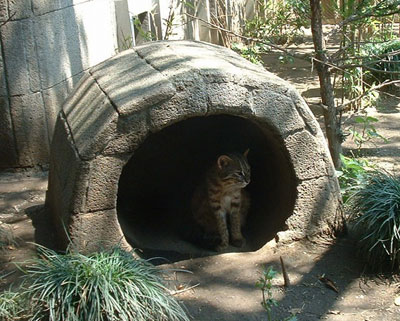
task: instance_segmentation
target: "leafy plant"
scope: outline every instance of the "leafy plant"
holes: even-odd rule
[[[354,229],[359,238],[359,243],[360,251],[367,260],[370,267],[374,270],[380,270],[388,268],[397,272],[400,268],[400,258],[399,254],[400,248],[400,178],[381,170],[376,170],[374,173],[369,175],[365,185],[354,194],[351,200],[351,204],[355,217],[355,222]]]
[[[390,41],[366,44],[362,48],[363,55],[365,56],[364,62],[367,63],[367,70],[369,67],[370,82],[375,80],[382,81],[390,79],[391,80],[398,80],[400,73],[400,56],[399,52],[400,48],[400,40],[396,39]]]
[[[376,128],[373,124],[379,121],[377,118],[369,116],[357,116],[354,120],[355,122],[352,128],[349,130],[352,135],[352,139],[357,146],[357,152],[360,153],[361,149],[365,143],[377,138],[381,139],[386,143],[388,140],[377,132]],[[361,125],[361,131],[356,131],[356,124]]]
[[[255,64],[262,65],[262,61],[260,57],[260,53],[264,51],[265,51],[265,46],[258,44],[249,45],[245,45],[240,43],[233,43],[231,49],[239,54],[246,59]]]
[[[373,165],[370,164],[367,160],[354,158],[340,155],[342,166],[341,170],[336,171],[338,178],[341,190],[343,201],[345,204],[349,199],[365,182],[367,176],[369,172],[373,169]]]
[[[287,1],[258,1],[258,11],[256,15],[245,23],[244,31],[244,35],[260,39],[264,39],[276,44],[283,44],[295,42],[298,38],[302,38],[303,34],[302,28],[309,25],[309,7],[308,2],[297,0],[291,0]]]
[[[107,252],[94,253],[87,256],[69,251],[64,256],[46,248],[39,246],[39,257],[27,269],[27,286],[25,293],[32,300],[31,304],[34,308],[34,314],[31,320],[41,320],[45,317],[52,321],[61,320],[78,321],[99,321],[120,320],[124,321],[143,320],[162,321],[166,320],[179,321],[188,321],[189,319],[180,305],[168,292],[164,285],[161,271],[144,260],[133,258],[131,254],[117,248]]]
[[[272,321],[272,311],[273,307],[277,306],[278,302],[273,298],[272,287],[272,281],[277,273],[272,266],[268,266],[270,267],[264,269],[262,277],[256,282],[255,286],[262,291],[262,300],[261,304],[266,311],[267,315],[268,321]],[[295,315],[291,315],[291,316],[284,319],[283,321],[297,321],[297,317]]]

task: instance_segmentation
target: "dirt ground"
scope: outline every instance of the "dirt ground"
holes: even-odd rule
[[[369,275],[365,273],[362,261],[356,257],[355,243],[348,236],[332,240],[321,239],[317,244],[306,241],[285,245],[276,244],[272,241],[257,252],[245,253],[229,253],[193,259],[165,265],[162,267],[183,269],[191,272],[175,272],[171,285],[179,292],[177,296],[185,305],[193,320],[209,320],[244,321],[267,320],[267,315],[260,303],[262,298],[261,291],[255,287],[255,283],[260,277],[264,266],[272,266],[279,272],[273,281],[273,295],[279,304],[273,311],[274,320],[281,320],[291,314],[296,314],[299,321],[327,320],[332,321],[400,321],[400,307],[393,302],[398,295],[398,285],[396,278]],[[24,261],[35,254],[34,245],[28,242],[37,242],[40,236],[51,236],[51,231],[42,228],[46,223],[40,215],[40,209],[44,203],[47,184],[47,172],[21,172],[19,173],[0,173],[0,221],[8,224],[17,238],[17,244],[8,247],[0,253],[0,275],[7,275],[0,285],[0,289],[8,288],[11,282],[18,281],[19,272],[15,272],[15,263]],[[385,144],[377,140],[377,145],[369,143],[364,146],[362,151],[368,159],[393,172],[398,174],[400,167],[400,138],[398,132],[400,121],[400,98],[391,97],[380,100],[378,110],[371,111],[371,115],[375,116],[380,120],[376,125],[377,131],[390,141]],[[308,101],[318,120],[323,123],[321,112],[314,104],[318,102],[318,81],[309,64],[297,61],[293,64],[278,64],[277,55],[271,54],[266,59],[267,69],[292,83]],[[284,260],[291,283],[290,287],[284,288],[279,260],[280,256]],[[334,282],[338,289],[338,294],[319,281],[320,276],[325,276]],[[354,147],[350,139],[343,144],[347,150]],[[346,124],[351,126],[351,116]]]

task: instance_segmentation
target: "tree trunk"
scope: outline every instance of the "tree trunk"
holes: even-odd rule
[[[341,142],[342,144],[341,136],[340,123],[338,120],[334,99],[333,87],[331,81],[331,76],[328,65],[323,62],[328,62],[322,27],[322,13],[320,0],[310,0],[311,14],[311,26],[316,59],[315,64],[318,73],[320,84],[320,92],[323,108],[324,106],[324,120],[330,153],[334,164],[337,169],[341,168],[340,156],[342,149]]]

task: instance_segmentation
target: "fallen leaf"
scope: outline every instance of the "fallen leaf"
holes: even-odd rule
[[[340,313],[340,311],[338,310],[330,310],[326,313],[330,314],[337,315],[341,314]]]
[[[302,312],[302,308],[293,308],[289,310],[290,314],[295,315],[300,314]]]
[[[328,278],[327,278],[324,276],[320,276],[319,279],[321,282],[325,284],[325,286],[331,289],[337,293],[339,293],[338,289],[334,282]]]

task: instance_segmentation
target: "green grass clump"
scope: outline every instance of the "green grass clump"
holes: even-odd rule
[[[48,249],[39,247],[39,257],[27,269],[27,284],[26,293],[31,299],[35,314],[31,320],[41,320],[45,317],[52,321],[66,320],[71,321],[109,321],[113,320],[124,321],[137,321],[146,320],[159,321],[163,320],[180,321],[185,321],[189,320],[181,306],[168,292],[163,283],[163,278],[160,270],[144,260],[134,258],[131,254],[117,248],[107,252],[100,252],[89,255],[84,255],[70,251],[63,255]]]
[[[351,200],[351,205],[356,216],[354,229],[359,237],[360,251],[366,258],[370,267],[374,270],[385,270],[388,268],[393,271],[400,271],[400,258],[399,254],[400,248],[400,177],[396,177],[384,171],[377,171],[369,175],[365,185],[358,190],[353,196]]]
[[[26,301],[24,297],[21,293],[10,290],[6,290],[0,294],[0,320],[9,321],[19,320],[26,312]]]

